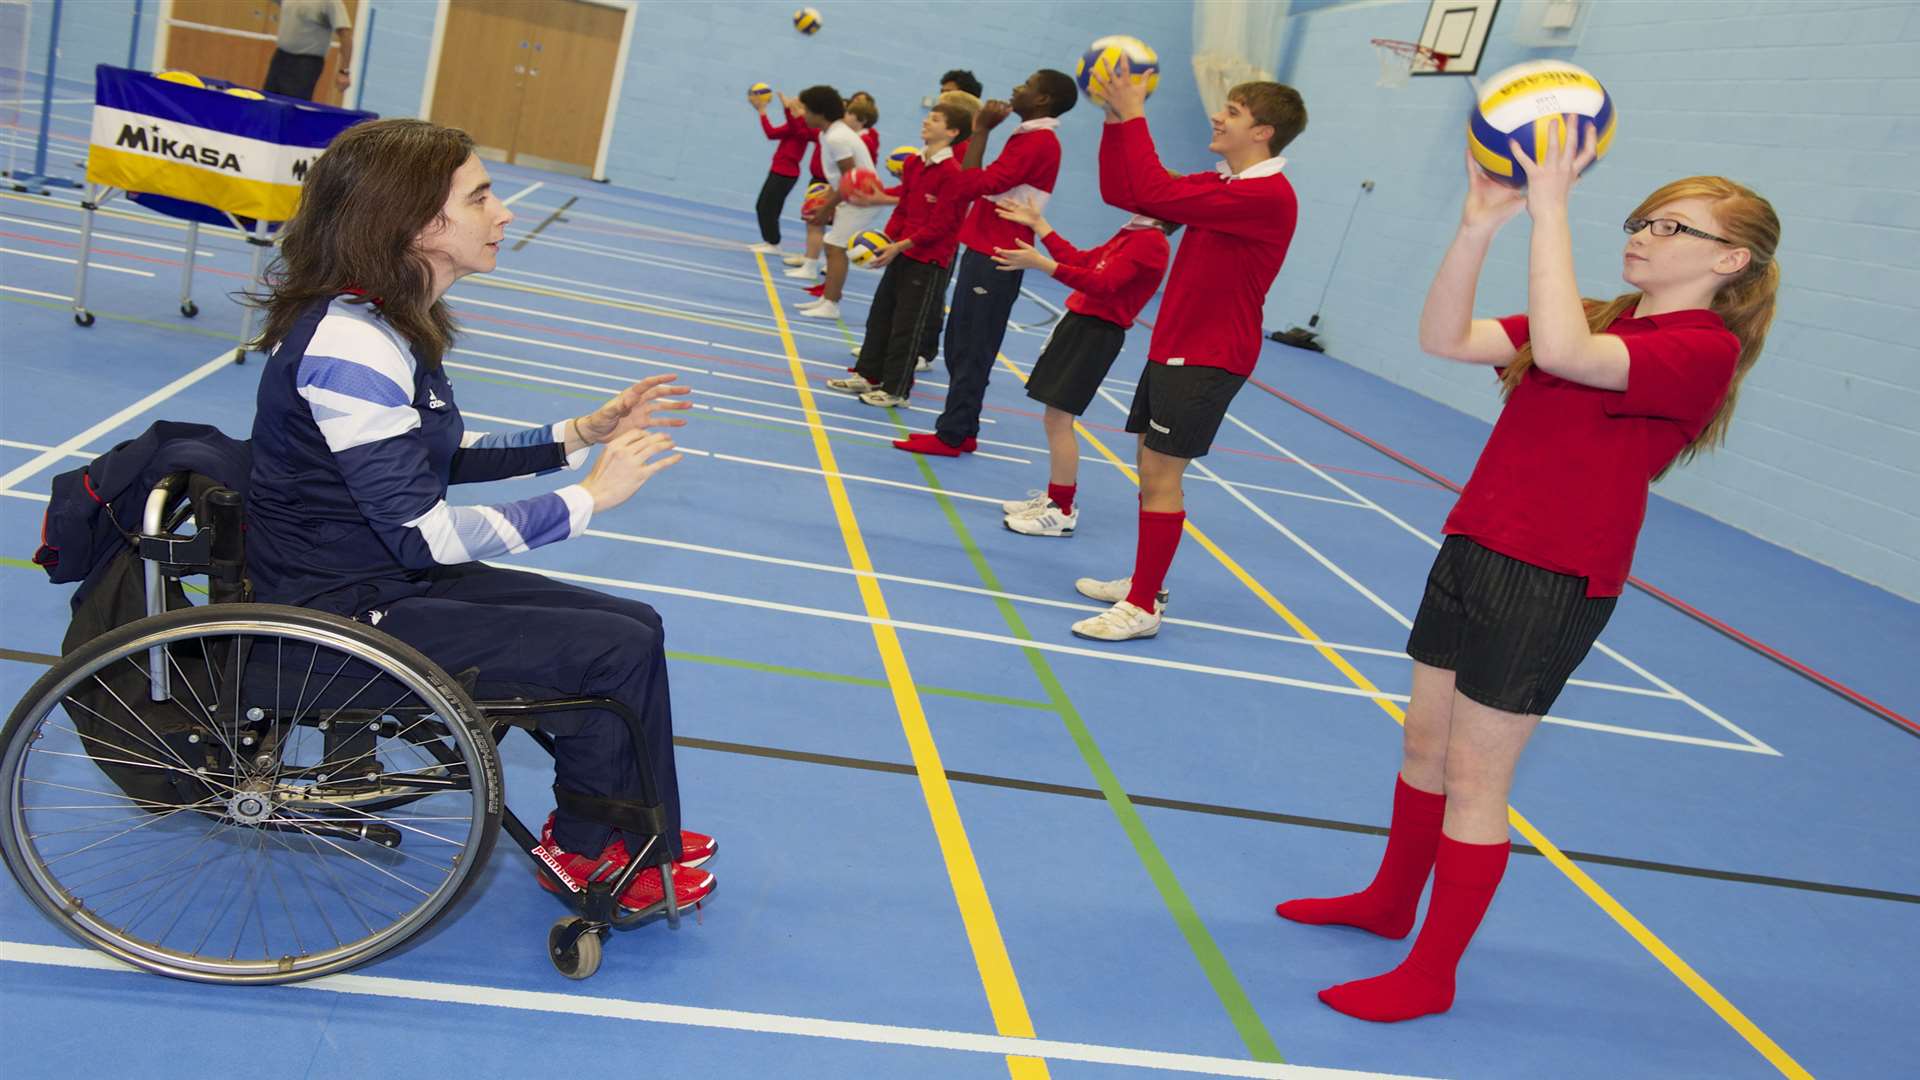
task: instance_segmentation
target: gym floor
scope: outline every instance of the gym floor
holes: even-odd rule
[[[671,370],[695,390],[684,461],[578,539],[512,563],[647,600],[667,620],[687,824],[720,837],[717,896],[676,933],[659,924],[613,937],[598,977],[569,983],[546,962],[543,934],[561,909],[506,846],[462,906],[416,943],[357,972],[284,988],[221,988],[137,974],[75,944],[11,887],[0,888],[0,1033],[15,1077],[125,1072],[184,1077],[237,1066],[265,1075],[526,1075],[548,1063],[726,1076],[1630,1076],[1901,1075],[1920,1052],[1909,999],[1920,942],[1920,803],[1914,735],[1632,590],[1524,760],[1514,795],[1516,858],[1465,963],[1452,1012],[1400,1025],[1369,1026],[1322,1007],[1313,991],[1397,964],[1407,944],[1275,919],[1274,901],[1364,885],[1382,848],[1410,666],[1401,651],[1452,493],[1356,437],[1363,434],[1455,481],[1468,475],[1487,426],[1327,357],[1272,345],[1187,492],[1192,529],[1174,565],[1169,623],[1157,639],[1107,647],[1071,637],[1077,575],[1123,576],[1135,545],[1131,438],[1119,431],[1148,336],[1137,330],[1083,427],[1082,528],[1071,540],[1022,538],[1001,528],[997,503],[1045,483],[1038,410],[1019,390],[1053,313],[1023,299],[990,392],[980,454],[932,462],[893,451],[888,439],[931,426],[945,374],[927,372],[910,410],[876,411],[821,385],[850,363],[874,277],[855,272],[843,326],[791,316],[797,286],[742,247],[754,230],[744,211],[494,165],[517,215],[497,271],[450,294],[465,331],[449,363],[470,428],[502,430],[572,416],[636,378]],[[202,233],[195,320],[176,314],[183,225],[114,201],[96,225],[90,329],[74,326],[67,303],[81,214],[70,192],[0,195],[0,537],[0,702],[10,707],[59,651],[68,598],[28,563],[51,479],[161,418],[208,421],[245,436],[260,364],[230,362],[249,254],[231,234]],[[1909,716],[1920,699],[1920,607],[1656,497],[1636,562],[1640,577]],[[504,743],[510,805],[531,821],[547,811],[546,758],[518,735]],[[84,149],[86,104],[57,106],[56,159]],[[463,502],[517,496],[548,480],[465,491]],[[1027,285],[1057,308],[1065,292],[1032,274]]]

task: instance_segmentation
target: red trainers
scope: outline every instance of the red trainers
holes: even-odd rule
[[[551,814],[542,831],[541,844],[533,853],[578,890],[583,889],[588,881],[615,876],[631,860],[624,841],[617,834],[597,859],[565,851],[552,839],[553,819]],[[713,874],[676,863],[674,878],[677,905],[684,908],[700,903],[713,891],[716,881]],[[620,898],[620,905],[631,910],[640,910],[662,901],[665,895],[658,867],[647,867],[636,875]],[[692,833],[683,833],[683,857],[690,851],[689,840],[703,841],[705,854],[700,861],[710,858],[718,848],[712,838]],[[561,890],[545,875],[536,875],[543,888],[557,893]]]
[[[824,282],[817,285],[808,287],[803,290],[808,294],[818,298],[824,298]]]
[[[903,440],[895,440],[892,444],[895,448],[908,452],[947,457],[957,457],[964,453],[974,452],[977,448],[977,438],[970,437],[963,441],[958,447],[950,446],[933,433],[915,433]]]
[[[713,837],[688,830],[682,830],[680,834],[682,846],[682,854],[675,864],[679,868],[696,868],[702,866],[717,853],[717,842]]]

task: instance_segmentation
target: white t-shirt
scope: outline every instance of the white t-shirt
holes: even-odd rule
[[[823,130],[820,137],[822,170],[828,183],[838,187],[841,180],[841,171],[837,162],[852,157],[856,169],[874,170],[874,161],[859,133],[841,120],[837,120]]]

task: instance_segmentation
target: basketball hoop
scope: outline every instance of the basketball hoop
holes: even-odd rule
[[[1376,49],[1380,63],[1380,75],[1377,81],[1378,86],[1391,88],[1404,86],[1417,65],[1424,72],[1444,72],[1448,57],[1429,48],[1412,42],[1375,38],[1370,41]]]

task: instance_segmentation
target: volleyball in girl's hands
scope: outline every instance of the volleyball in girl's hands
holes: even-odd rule
[[[1509,149],[1509,139],[1519,144],[1523,152],[1536,161],[1548,152],[1549,140],[1557,131],[1560,144],[1583,139],[1587,121],[1595,128],[1596,162],[1607,154],[1617,126],[1617,116],[1609,95],[1592,73],[1559,59],[1521,63],[1500,71],[1483,82],[1479,98],[1469,117],[1468,142],[1472,158],[1492,178],[1513,186],[1525,186],[1526,174]]]
[[[847,172],[841,179],[840,192],[843,199],[850,200],[861,194],[877,193],[882,187],[875,171],[867,169],[855,168]]]
[[[807,7],[795,11],[792,18],[795,29],[803,35],[814,35],[821,29],[822,21],[820,13],[817,9]]]
[[[1125,57],[1130,67],[1132,80],[1142,86],[1144,96],[1150,96],[1157,85],[1159,70],[1157,53],[1140,39],[1124,35],[1112,35],[1095,40],[1079,59],[1075,75],[1081,93],[1098,105],[1105,100],[1100,88],[1113,79],[1121,58]]]
[[[751,102],[756,105],[767,104],[773,97],[773,90],[769,85],[763,82],[757,82],[749,88],[748,95]]]
[[[802,215],[809,217],[824,204],[831,190],[831,186],[824,181],[815,181],[809,185],[802,206]]]
[[[853,265],[864,267],[870,264],[891,241],[885,233],[878,230],[866,230],[857,235],[848,248],[848,258]]]
[[[902,175],[907,161],[918,156],[920,152],[919,148],[911,145],[902,145],[892,150],[888,155],[886,161],[886,167],[891,174],[897,177]]]

